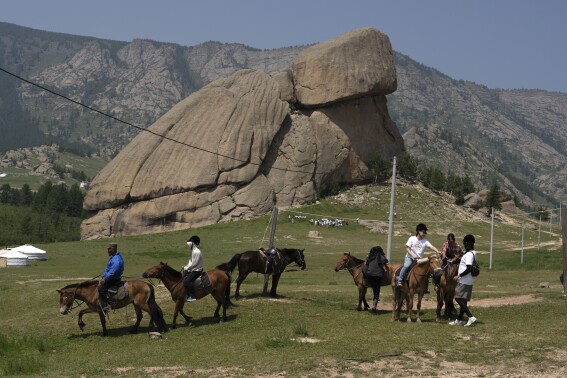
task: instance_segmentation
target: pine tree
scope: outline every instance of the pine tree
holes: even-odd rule
[[[500,197],[501,194],[499,184],[496,182],[494,182],[489,191],[485,199],[483,204],[487,209],[487,215],[490,216],[493,208],[495,210],[501,210],[502,208]]]

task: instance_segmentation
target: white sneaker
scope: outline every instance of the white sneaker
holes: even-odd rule
[[[470,317],[467,322],[464,326],[467,327],[471,326],[471,325],[477,321],[477,319],[473,316],[474,317]]]
[[[455,319],[454,321],[447,323],[450,325],[463,325],[465,322],[464,321]]]

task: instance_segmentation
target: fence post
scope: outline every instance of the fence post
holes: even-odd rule
[[[565,217],[565,218],[561,220],[561,228],[563,236],[563,296],[567,295],[567,217]]]
[[[493,247],[493,237],[494,219],[494,208],[492,208],[491,211],[491,228],[490,247],[490,253],[489,266],[489,270],[493,269],[492,268]]]
[[[522,222],[522,254],[520,260],[520,264],[523,265],[524,265],[524,222]]]

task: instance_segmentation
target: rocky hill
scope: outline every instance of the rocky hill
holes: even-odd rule
[[[564,124],[567,113],[567,94],[533,90],[499,90],[468,82],[455,80],[402,54],[394,53],[397,72],[397,91],[387,96],[390,115],[403,135],[409,154],[448,173],[470,174],[478,188],[485,187],[495,180],[525,203],[535,200],[548,203],[567,197],[567,129]],[[177,103],[213,80],[227,76],[244,67],[270,72],[290,67],[293,60],[307,45],[271,50],[260,50],[240,44],[226,44],[211,42],[189,47],[146,40],[135,40],[131,42],[112,41],[46,32],[0,22],[0,66],[76,100],[142,127],[147,127]],[[38,139],[38,130],[45,135],[45,143],[69,143],[77,151],[113,156],[132,140],[139,131],[85,109],[0,73],[0,132],[11,137],[3,139],[2,151],[18,147],[24,139],[34,146],[44,142]],[[21,116],[16,116],[8,110],[8,104],[14,105],[9,93],[17,93]]]

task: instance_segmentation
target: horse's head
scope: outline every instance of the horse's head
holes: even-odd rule
[[[350,252],[344,252],[343,256],[342,254],[341,256],[337,262],[335,268],[335,272],[337,272],[343,269],[349,268],[348,267],[348,266],[350,258]]]
[[[75,291],[77,290],[71,290],[64,288],[56,291],[60,294],[60,298],[59,302],[60,304],[60,308],[59,310],[60,314],[64,315],[68,314],[71,310],[75,297]]]
[[[302,270],[306,269],[306,264],[304,254],[304,249],[297,249],[296,252],[297,252],[294,257],[294,261],[297,265],[301,267],[301,271]]]
[[[435,254],[428,257],[429,261],[429,266],[432,273],[437,273],[435,272],[441,271],[442,267],[442,263],[440,258],[439,256]]]
[[[149,268],[144,271],[142,275],[145,278],[152,278],[163,279],[167,265],[167,263],[160,262],[160,263]]]

